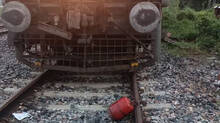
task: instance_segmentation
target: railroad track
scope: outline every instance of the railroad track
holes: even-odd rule
[[[8,32],[8,31],[1,22],[0,25],[0,34],[4,34]]]
[[[35,78],[29,83],[24,87],[19,90],[18,91],[18,92],[13,95],[7,100],[6,99],[5,103],[1,104],[0,111],[0,116],[2,119],[0,120],[3,120],[10,115],[13,111],[17,110],[18,107],[20,102],[21,102],[21,100],[28,96],[28,95],[33,93],[33,89],[38,86],[41,86],[43,81],[42,81],[44,78],[46,76],[51,72],[47,71],[45,72],[44,72]]]
[[[128,75],[100,75],[102,76],[94,75],[77,75],[52,71],[46,71],[37,77],[26,86],[20,90],[4,103],[0,108],[0,117],[1,121],[10,122],[14,122],[14,119],[11,114],[15,112],[21,112],[29,110],[36,113],[32,114],[32,118],[27,120],[26,122],[39,122],[39,116],[41,121],[47,122],[47,117],[44,117],[46,111],[49,115],[53,114],[55,116],[54,121],[50,120],[50,122],[55,122],[61,120],[64,122],[71,121],[82,123],[86,122],[91,123],[105,123],[113,122],[110,117],[108,111],[109,106],[117,100],[125,96],[131,98],[135,105],[135,112],[129,115],[119,122],[124,123],[142,123],[144,122],[142,114],[141,105],[141,100],[139,96],[139,87],[136,80],[136,73],[132,73]],[[92,120],[91,117],[95,117]]]
[[[158,87],[158,83],[161,83],[156,80],[151,80],[149,76],[150,74],[143,69],[143,71],[139,71],[136,75],[137,75],[136,82],[138,84],[140,99],[141,97],[141,101],[140,105],[142,110],[142,115],[144,119],[144,121],[149,122],[168,122],[163,120],[163,117],[166,117],[167,113],[169,110],[174,108],[172,102],[165,100],[172,94],[168,92],[166,92],[164,88],[166,88],[167,87],[162,88]],[[159,113],[161,117],[157,117],[157,116]]]

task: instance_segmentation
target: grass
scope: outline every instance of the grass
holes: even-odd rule
[[[169,54],[180,57],[181,56],[186,56],[184,57],[188,56],[203,55],[208,55],[207,52],[205,52],[199,49],[197,45],[193,43],[187,42],[177,42],[173,44],[169,44],[164,42],[163,44],[162,42],[162,47],[166,50],[167,50]]]

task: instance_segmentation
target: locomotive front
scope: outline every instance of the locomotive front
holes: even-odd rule
[[[159,59],[161,34],[161,9],[163,6],[167,6],[168,0],[82,0],[21,0],[17,1],[11,0],[6,0],[2,12],[1,19],[5,26],[9,30],[8,37],[9,45],[15,46],[17,59],[32,67],[47,69],[80,72],[90,72],[123,71],[131,70],[138,62],[143,63],[150,63]]]

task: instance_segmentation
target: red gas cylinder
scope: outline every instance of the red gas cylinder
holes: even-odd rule
[[[111,117],[115,120],[119,120],[123,118],[123,117],[127,115],[134,110],[134,107],[131,103],[130,99],[129,99],[126,97],[122,97],[122,98],[115,102],[116,103],[111,104],[110,108],[109,109]]]

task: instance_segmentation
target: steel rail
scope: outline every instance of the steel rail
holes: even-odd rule
[[[4,28],[0,28],[0,34],[3,34],[8,32],[8,30]]]
[[[140,105],[140,98],[139,94],[138,89],[136,78],[136,72],[133,72],[131,76],[132,76],[132,84],[134,96],[135,102],[135,113],[134,111],[135,115],[135,123],[143,123],[143,119],[142,112]]]
[[[31,90],[33,93],[33,89],[38,86],[35,85],[39,84],[43,84],[44,77],[45,78],[50,76],[47,75],[50,75],[51,71],[46,71],[40,74],[40,75],[36,77],[29,83],[24,87],[21,89],[7,100],[6,102],[1,105],[0,110],[0,120],[5,117],[9,116],[13,109],[17,108],[20,102],[20,100],[21,100],[27,96],[29,94],[31,94]]]
[[[9,32],[8,31],[4,26],[4,25],[0,23],[0,34],[5,33]]]
[[[7,100],[2,106],[1,104],[0,111],[0,122],[6,120],[4,119],[8,117],[11,115],[12,111],[15,111],[18,107],[20,103],[21,101],[22,103],[22,99],[24,99],[34,93],[34,88],[40,87],[41,85],[45,83],[44,79],[48,79],[53,75],[52,72],[53,71],[46,71],[40,74],[40,75],[36,77],[28,84],[23,88],[21,89]],[[142,112],[140,105],[140,98],[139,94],[138,89],[136,78],[136,72],[132,72],[131,75],[131,83],[133,91],[134,96],[135,108],[135,113],[134,111],[135,117],[135,123],[143,123],[143,119]],[[7,120],[6,121],[7,123]]]

